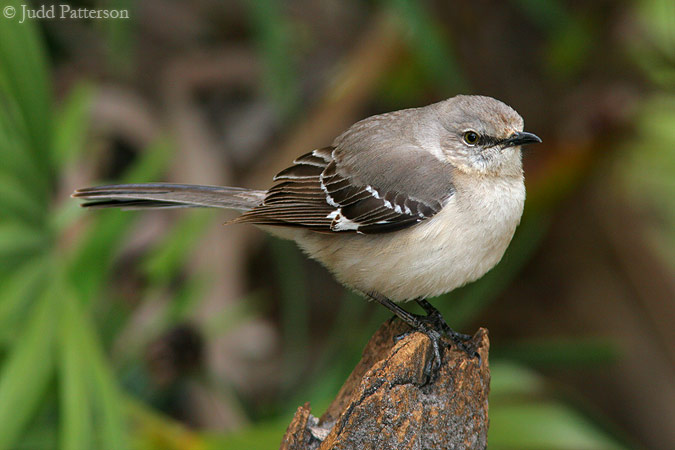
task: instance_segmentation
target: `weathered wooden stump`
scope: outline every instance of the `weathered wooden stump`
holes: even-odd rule
[[[320,419],[313,417],[308,403],[299,407],[282,441],[281,450],[388,449],[426,450],[431,449],[484,449],[487,444],[488,418],[488,400],[490,376],[488,361],[489,341],[486,329],[480,329],[471,340],[481,358],[473,358],[451,345],[442,352],[443,362],[436,379],[428,381],[422,371],[431,351],[429,339],[421,333],[413,333],[394,343],[394,337],[405,331],[407,326],[397,320],[390,320],[379,329],[366,346],[362,358],[328,409]]]

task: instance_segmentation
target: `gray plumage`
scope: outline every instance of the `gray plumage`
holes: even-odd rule
[[[363,293],[378,293],[396,302],[441,294],[480,277],[500,260],[520,220],[525,196],[520,145],[541,141],[535,135],[522,131],[524,121],[512,108],[492,98],[477,96],[457,96],[432,105],[373,116],[356,123],[333,141],[331,146],[314,150],[297,158],[291,166],[277,175],[273,186],[267,191],[222,187],[163,184],[112,185],[77,190],[72,196],[85,200],[84,207],[163,208],[186,207],[214,207],[236,209],[243,212],[233,223],[252,223],[283,237],[294,240],[312,257],[320,261],[345,284]]]
[[[124,209],[203,207],[225,208],[246,211],[251,209],[261,202],[265,195],[265,191],[260,191],[234,187],[206,186],[162,183],[109,185],[79,189],[74,192],[72,197],[87,200],[81,206],[91,208],[99,208],[118,207]]]

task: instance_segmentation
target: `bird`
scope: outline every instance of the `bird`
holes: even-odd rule
[[[476,95],[458,95],[433,104],[371,116],[352,125],[328,146],[315,149],[298,157],[289,167],[277,174],[269,190],[160,183],[109,185],[78,189],[71,196],[83,200],[82,207],[91,208],[119,207],[123,209],[209,207],[239,210],[242,214],[228,223],[252,224],[281,238],[293,240],[310,257],[320,262],[345,286],[383,305],[415,330],[423,332],[431,341],[432,354],[423,370],[430,376],[441,364],[440,349],[444,335],[469,354],[477,355],[467,343],[471,337],[454,331],[427,299],[446,293],[480,278],[500,261],[521,219],[526,195],[522,162],[522,145],[541,143],[539,136],[523,130],[524,120],[513,108],[491,97]],[[417,302],[427,314],[412,314],[399,304],[411,301]]]

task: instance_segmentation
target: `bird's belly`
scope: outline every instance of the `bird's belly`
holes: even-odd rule
[[[500,191],[478,207],[466,208],[453,199],[433,218],[407,229],[396,232],[378,235],[317,235],[308,233],[297,241],[306,252],[329,268],[340,281],[353,288],[365,293],[375,291],[395,301],[402,301],[443,294],[479,278],[499,262],[511,239],[521,216],[524,197],[524,188],[521,195],[510,196]]]

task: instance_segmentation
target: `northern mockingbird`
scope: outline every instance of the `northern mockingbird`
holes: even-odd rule
[[[86,200],[84,207],[161,208],[190,207],[217,207],[244,211],[233,223],[252,223],[275,235],[295,241],[311,257],[322,263],[343,284],[384,305],[415,329],[424,332],[432,341],[433,355],[426,364],[428,374],[440,365],[439,341],[442,335],[448,335],[468,353],[467,336],[454,332],[425,299],[445,293],[479,278],[499,262],[513,235],[523,210],[525,192],[520,145],[542,142],[536,135],[523,131],[523,118],[508,105],[489,97],[459,95],[436,104],[373,116],[356,123],[335,139],[331,146],[317,149],[301,156],[274,178],[275,184],[267,191],[240,188],[167,184],[108,185],[77,190],[72,196]],[[396,302],[417,301],[428,315],[410,314]]]

